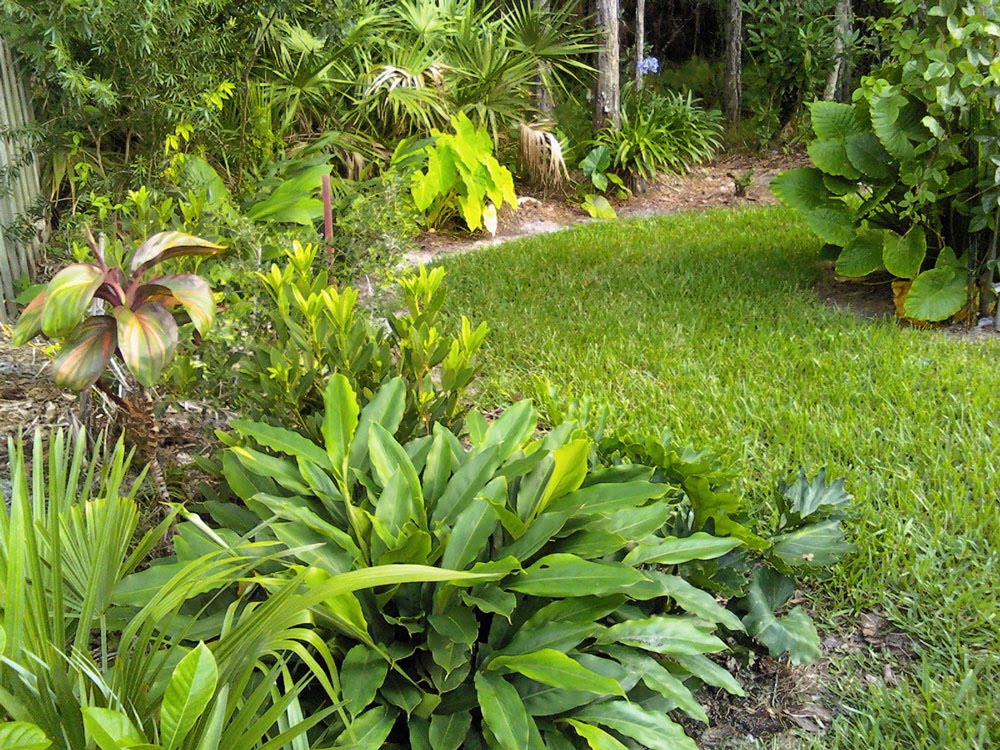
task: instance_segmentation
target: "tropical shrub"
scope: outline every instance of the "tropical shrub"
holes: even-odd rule
[[[610,149],[611,170],[631,180],[651,180],[660,172],[685,173],[693,166],[709,159],[721,144],[721,116],[718,111],[703,109],[690,92],[686,95],[671,93],[658,94],[644,90],[637,92],[629,90],[625,95],[620,128],[607,128],[598,135],[596,142]]]
[[[773,190],[787,205],[801,212],[809,227],[823,240],[838,249],[837,274],[859,278],[883,269],[901,281],[894,287],[905,317],[939,322],[957,314],[969,303],[977,301],[983,313],[992,299],[1000,208],[1000,99],[995,95],[1000,85],[1000,13],[993,3],[933,3],[925,12],[919,3],[899,1],[888,24],[894,44],[888,65],[865,78],[851,105],[823,102],[811,106],[813,128],[817,137],[808,148],[814,167],[786,171],[773,182]]]
[[[432,131],[434,141],[419,148],[415,154],[427,163],[425,168],[413,172],[411,191],[416,208],[423,214],[425,225],[432,228],[444,227],[456,214],[461,216],[470,232],[484,227],[493,234],[496,230],[497,214],[505,202],[516,210],[517,200],[511,173],[497,161],[493,154],[493,140],[484,127],[477,128],[466,115],[462,114],[450,119],[454,133],[446,134],[436,130]]]
[[[177,232],[162,232],[151,237],[137,247],[130,257],[127,271],[106,259],[104,249],[89,235],[88,243],[96,262],[92,264],[74,263],[56,274],[46,287],[25,309],[15,327],[12,341],[15,346],[23,345],[39,334],[65,341],[53,365],[53,377],[57,384],[78,391],[95,384],[104,373],[113,356],[118,355],[139,384],[149,387],[154,384],[172,357],[178,342],[178,322],[171,308],[181,306],[199,332],[205,333],[214,321],[215,305],[211,289],[205,280],[193,274],[166,275],[146,279],[146,274],[156,265],[176,257],[215,254],[225,249],[203,239]],[[86,315],[96,299],[111,306],[111,314]]]
[[[791,592],[767,570],[754,581],[744,622],[686,571],[730,570],[726,559],[745,545],[720,522],[718,534],[690,530],[685,485],[661,469],[625,462],[603,467],[589,461],[595,446],[578,423],[566,422],[545,434],[537,434],[537,414],[529,401],[517,403],[490,424],[474,414],[467,417],[468,444],[440,424],[430,434],[401,444],[395,437],[404,410],[405,384],[392,379],[362,408],[345,377],[336,374],[326,385],[322,440],[313,442],[280,427],[236,420],[224,461],[227,480],[246,505],[301,562],[335,574],[376,564],[407,562],[495,574],[498,579],[463,590],[439,586],[406,586],[317,608],[316,616],[336,633],[343,701],[353,722],[378,710],[381,722],[368,747],[490,748],[561,747],[635,742],[650,748],[696,747],[668,713],[677,710],[700,722],[708,719],[691,692],[703,682],[740,694],[734,677],[705,655],[727,649],[721,636],[749,629],[779,654],[789,649],[796,660],[810,661],[815,629],[800,608],[779,619],[767,605],[783,606]],[[816,502],[795,505],[788,515],[789,530],[814,509]],[[708,491],[708,481],[685,477]]]
[[[389,566],[326,577],[316,586],[308,569],[293,571],[282,581],[260,574],[260,569],[282,570],[281,552],[272,545],[246,543],[233,533],[211,531],[194,515],[187,525],[202,530],[201,542],[182,563],[134,572],[165,539],[180,510],[176,508],[153,529],[139,535],[140,512],[134,497],[142,477],[127,486],[130,462],[121,442],[106,453],[99,444],[89,454],[83,433],[69,440],[57,432],[46,445],[40,431],[32,443],[30,469],[22,442],[9,441],[12,491],[0,504],[0,576],[4,591],[0,612],[0,715],[14,721],[0,724],[2,747],[117,750],[137,746],[190,750],[206,748],[298,748],[337,711],[336,672],[331,653],[309,628],[309,609],[362,588],[431,580],[480,583],[492,577],[410,566]],[[312,686],[328,697],[323,705],[309,712],[304,693]],[[339,740],[342,747],[355,740],[349,733]]]
[[[404,314],[389,315],[385,326],[372,321],[369,315],[358,307],[359,293],[355,288],[330,286],[326,270],[316,271],[317,246],[295,244],[286,252],[287,262],[283,269],[274,264],[268,272],[258,274],[262,288],[273,305],[267,312],[271,330],[238,365],[244,412],[249,416],[289,426],[318,440],[322,433],[323,389],[331,374],[342,373],[365,399],[371,398],[382,382],[401,375],[407,383],[402,429],[405,436],[428,433],[436,421],[459,428],[462,418],[461,395],[477,373],[475,358],[488,331],[485,323],[475,328],[464,316],[454,333],[443,329],[439,313],[444,300],[444,269],[420,270],[397,281],[405,308]]]

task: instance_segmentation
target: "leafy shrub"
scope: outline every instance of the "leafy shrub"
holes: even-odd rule
[[[981,281],[979,300],[983,310],[991,298],[996,254],[997,214],[1000,210],[1000,128],[996,106],[1000,72],[995,63],[1000,51],[996,30],[1000,13],[992,3],[977,3],[959,8],[948,2],[933,4],[925,14],[915,2],[899,2],[890,23],[896,43],[889,64],[864,80],[853,105],[819,102],[811,106],[813,128],[817,137],[808,148],[814,167],[790,170],[773,182],[773,191],[789,206],[801,212],[810,228],[825,242],[840,248],[836,271],[842,276],[861,277],[883,269],[902,280],[896,287],[906,317],[939,322],[956,314],[969,302],[968,290],[977,274]]]
[[[316,586],[306,568],[280,581],[257,575],[260,569],[281,570],[280,549],[245,542],[228,530],[212,531],[195,515],[179,526],[178,549],[188,549],[182,561],[134,572],[163,541],[177,518],[177,508],[152,530],[139,534],[140,512],[134,497],[142,478],[128,486],[129,459],[121,442],[106,453],[99,442],[89,454],[85,434],[69,440],[57,432],[46,446],[40,431],[32,444],[30,468],[21,442],[9,442],[12,489],[9,497],[0,499],[0,571],[5,585],[0,620],[0,714],[15,721],[0,725],[0,746],[78,750],[89,747],[111,750],[130,747],[258,749],[302,742],[336,710],[331,681],[336,669],[328,649],[304,624],[311,606],[362,588],[435,580],[478,582],[489,578],[422,567],[391,566],[326,577]],[[314,687],[328,698],[316,711],[305,711],[307,690]],[[14,738],[31,738],[34,744],[11,744]],[[264,587],[271,593],[266,602],[259,599]]]
[[[450,118],[454,133],[448,134],[433,130],[434,143],[424,145],[416,153],[426,163],[426,168],[413,173],[411,190],[416,208],[423,214],[426,226],[436,228],[443,226],[456,214],[460,214],[469,230],[474,231],[484,226],[492,233],[496,231],[496,215],[505,202],[516,209],[517,201],[511,173],[497,161],[493,154],[493,141],[485,128],[476,128],[465,114]]]
[[[607,128],[598,135],[597,143],[611,149],[611,170],[632,179],[650,180],[662,171],[684,173],[693,166],[710,158],[721,144],[722,123],[719,111],[703,109],[690,93],[686,96],[674,93],[658,94],[647,92],[631,92],[626,95],[620,128]]]
[[[335,210],[335,227],[333,245],[336,252],[334,264],[337,278],[354,281],[367,274],[382,278],[388,277],[408,252],[417,249],[413,239],[419,228],[413,205],[403,180],[397,173],[391,171],[366,183],[359,184],[356,191],[351,191]]]
[[[435,421],[458,427],[461,423],[460,398],[476,373],[475,357],[488,331],[484,323],[475,329],[464,316],[457,331],[448,334],[440,325],[444,269],[424,270],[404,277],[397,282],[406,310],[403,314],[389,315],[386,326],[377,325],[358,305],[359,291],[348,286],[340,290],[330,285],[327,271],[315,272],[317,246],[296,244],[286,253],[287,263],[283,269],[274,264],[268,272],[257,274],[262,288],[273,305],[267,314],[271,327],[265,340],[253,343],[254,349],[239,363],[239,377],[246,414],[291,426],[318,440],[321,434],[324,383],[334,373],[342,373],[366,399],[372,396],[380,384],[396,376],[405,377],[407,392],[403,427],[405,436],[428,432]]]
[[[162,232],[151,237],[137,247],[129,259],[129,271],[108,262],[102,247],[90,236],[88,242],[96,263],[71,265],[57,273],[45,288],[25,309],[15,328],[12,341],[15,346],[23,345],[40,333],[65,342],[53,366],[53,376],[57,384],[78,391],[90,387],[104,374],[112,357],[118,354],[137,381],[146,388],[152,386],[172,358],[178,342],[178,325],[171,308],[181,305],[199,332],[206,332],[215,318],[215,304],[211,289],[205,280],[195,274],[179,274],[144,278],[154,266],[175,257],[216,254],[224,248],[199,238],[177,232]],[[82,320],[96,298],[110,305],[112,314],[91,315]]]
[[[675,91],[685,94],[690,93],[695,97],[710,104],[717,103],[720,99],[722,75],[721,64],[698,56],[694,56],[677,65],[669,65],[660,70],[655,79],[656,86],[668,91]]]
[[[587,742],[633,741],[651,748],[695,748],[668,712],[678,710],[699,721],[708,719],[692,692],[702,681],[741,694],[735,679],[705,655],[725,650],[724,631],[743,633],[744,623],[778,653],[790,650],[796,660],[809,661],[816,631],[800,608],[779,619],[767,605],[783,606],[791,592],[767,570],[753,583],[745,622],[715,599],[691,572],[718,576],[752,533],[730,535],[718,512],[699,521],[706,529],[717,522],[718,534],[689,531],[686,480],[709,496],[708,468],[687,456],[685,477],[630,462],[590,467],[593,443],[577,423],[568,422],[537,436],[537,414],[529,401],[516,404],[490,424],[470,414],[468,444],[439,424],[431,434],[401,444],[395,437],[404,410],[405,386],[400,378],[388,382],[362,409],[344,376],[335,375],[326,385],[322,441],[314,443],[282,428],[238,420],[224,460],[227,479],[246,504],[301,561],[335,574],[376,564],[415,563],[496,575],[496,579],[461,590],[452,586],[408,586],[332,602],[316,609],[317,616],[348,642],[339,654],[342,696],[352,723],[377,726],[371,746],[434,747],[575,747]],[[789,505],[789,530],[824,501]],[[729,508],[735,502],[719,491],[712,496]]]

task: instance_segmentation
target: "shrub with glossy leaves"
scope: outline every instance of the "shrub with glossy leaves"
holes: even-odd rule
[[[519,402],[492,423],[470,415],[468,444],[439,424],[430,435],[401,443],[395,438],[405,407],[405,385],[399,378],[386,383],[362,409],[346,377],[336,375],[327,382],[321,440],[314,443],[293,432],[261,423],[237,420],[224,461],[228,484],[299,560],[333,575],[375,564],[406,562],[494,574],[498,579],[461,590],[440,585],[404,586],[327,602],[315,609],[317,618],[336,634],[342,694],[351,721],[372,728],[370,747],[467,748],[581,747],[596,738],[610,746],[632,741],[650,748],[695,748],[670,713],[678,711],[703,722],[707,716],[691,692],[703,681],[740,694],[736,680],[705,655],[726,650],[721,630],[743,631],[740,618],[717,602],[713,595],[677,574],[681,564],[718,559],[743,545],[740,539],[702,532],[675,537],[684,509],[673,486],[652,480],[655,469],[632,463],[603,468],[590,465],[592,441],[572,422],[539,436],[536,413],[530,402]]]

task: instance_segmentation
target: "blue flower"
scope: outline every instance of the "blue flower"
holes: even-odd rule
[[[643,75],[646,75],[658,73],[660,66],[658,58],[652,56],[648,56],[639,61],[637,68],[639,73]]]

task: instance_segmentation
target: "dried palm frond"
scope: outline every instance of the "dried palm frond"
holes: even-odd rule
[[[542,185],[550,187],[558,187],[564,179],[568,179],[568,171],[564,159],[562,146],[557,137],[544,123],[530,123],[520,122],[519,127],[519,141],[522,163],[530,179]]]

